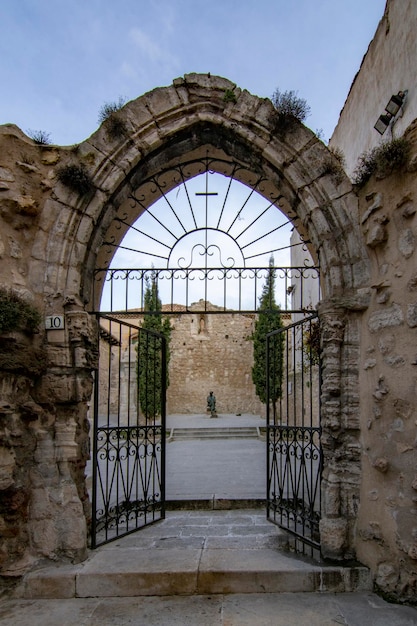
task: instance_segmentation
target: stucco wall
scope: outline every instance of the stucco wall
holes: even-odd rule
[[[331,146],[340,148],[345,156],[347,173],[351,176],[362,153],[395,136],[399,137],[417,116],[417,91],[416,70],[417,48],[417,3],[413,0],[388,0],[384,14],[352,85],[337,125],[329,142]],[[392,95],[408,89],[408,93],[402,114],[394,124],[393,136],[389,128],[382,137],[373,127],[381,114]]]

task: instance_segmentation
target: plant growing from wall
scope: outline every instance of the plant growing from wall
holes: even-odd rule
[[[36,144],[41,145],[49,145],[51,144],[50,137],[50,133],[40,130],[28,130],[27,133],[28,135]]]
[[[283,364],[284,346],[284,333],[276,333],[269,342],[268,357],[269,368],[267,372],[267,334],[281,329],[283,326],[280,308],[276,303],[274,294],[275,288],[275,277],[274,260],[271,256],[269,263],[269,271],[260,299],[258,310],[258,317],[255,323],[255,329],[253,334],[254,362],[252,369],[252,380],[255,385],[256,393],[263,404],[267,403],[267,380],[269,385],[269,399],[272,404],[274,421],[276,420],[276,407],[277,401],[282,395]]]
[[[127,130],[126,122],[121,118],[120,112],[125,103],[125,99],[120,96],[118,102],[107,102],[100,108],[98,120],[100,124],[105,124],[107,135],[112,139],[117,139],[122,137],[126,134]]]
[[[318,365],[320,361],[321,345],[321,337],[319,320],[310,323],[310,325],[307,330],[304,331],[303,336],[303,348],[304,354],[309,364],[314,365]]]
[[[408,163],[410,151],[410,144],[408,140],[403,137],[399,138],[395,138],[390,141],[383,142],[378,146],[361,154],[358,160],[357,166],[353,173],[353,182],[360,187],[364,185],[374,175],[380,178],[385,178],[395,171],[399,171],[405,168]]]
[[[226,89],[224,93],[223,100],[226,103],[231,102],[236,103],[237,99],[236,95],[233,90],[229,89]]]
[[[161,414],[161,386],[162,368],[161,339],[152,335],[140,333],[138,345],[138,378],[140,407],[147,421]],[[166,340],[166,387],[169,387],[168,367],[170,355],[169,350],[169,344],[171,333],[170,319],[161,315],[162,305],[158,292],[158,287],[155,275],[147,279],[144,300],[144,309],[145,313],[142,328],[164,336]]]
[[[284,132],[288,130],[298,122],[304,122],[309,115],[311,111],[310,107],[305,99],[298,96],[298,92],[291,90],[282,92],[277,88],[273,94],[271,99],[276,111],[275,122],[276,130]]]
[[[22,331],[32,335],[37,331],[41,321],[41,316],[38,310],[11,290],[0,288],[0,334],[15,331]]]
[[[330,155],[326,158],[323,169],[323,175],[329,174],[334,177],[336,184],[338,184],[343,180],[345,164],[345,157],[343,152],[340,148],[336,147],[329,147]]]
[[[58,180],[70,189],[82,196],[86,194],[93,189],[94,186],[90,176],[84,165],[70,164],[64,166],[57,171]]]

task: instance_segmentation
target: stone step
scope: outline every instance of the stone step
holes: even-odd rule
[[[71,598],[155,596],[204,594],[325,592],[330,593],[369,591],[372,587],[369,571],[364,566],[319,566],[267,549],[253,550],[249,549],[231,550],[223,549],[203,550],[191,546],[187,549],[166,548],[157,554],[155,550],[141,550],[123,549],[103,551],[94,559],[86,564],[51,567],[33,572],[27,576],[18,595],[27,599],[54,598]]]
[[[169,440],[215,439],[234,439],[238,438],[253,439],[251,438],[257,439],[261,436],[261,432],[259,428],[255,426],[251,427],[223,427],[179,428],[172,428],[169,432]]]
[[[320,563],[294,556],[288,551],[290,536],[265,519],[265,514],[259,511],[189,511],[167,513],[166,519],[90,552],[87,561],[74,565],[49,566],[32,571],[25,577],[16,592],[17,597],[29,599],[54,598],[90,598],[189,595],[316,592],[338,593],[371,590],[371,579],[368,569],[360,565],[347,566]]]

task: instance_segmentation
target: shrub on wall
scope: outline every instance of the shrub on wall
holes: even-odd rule
[[[387,141],[372,149],[361,154],[358,161],[358,164],[353,174],[353,182],[360,187],[368,181],[373,174],[380,178],[385,178],[393,172],[400,170],[407,166],[410,150],[410,144],[408,140],[402,137]]]
[[[11,290],[4,289],[0,289],[0,334],[18,330],[30,333],[36,332],[41,322],[41,316],[38,310]]]
[[[336,184],[338,184],[342,182],[344,174],[345,162],[345,157],[343,152],[340,148],[336,147],[329,147],[329,155],[326,159],[324,163],[323,172],[324,175],[328,174],[334,177]]]
[[[50,133],[48,133],[42,130],[28,130],[27,133],[28,135],[36,144],[41,145],[49,145],[51,144],[50,137]]]
[[[286,131],[296,124],[296,122],[304,122],[312,110],[305,99],[298,96],[296,91],[292,90],[282,92],[277,88],[273,94],[271,99],[276,111],[275,124],[278,131]]]
[[[236,95],[233,90],[229,89],[226,89],[224,93],[223,100],[226,103],[231,102],[235,103],[237,102],[237,98]]]
[[[93,187],[93,184],[89,174],[83,165],[69,164],[59,169],[57,173],[58,179],[66,186],[80,195],[84,195],[90,191]]]
[[[117,102],[110,102],[106,103],[100,108],[98,120],[100,124],[105,123],[106,132],[111,139],[117,139],[125,135],[127,131],[126,123],[119,114],[125,103],[125,99],[120,97]]]

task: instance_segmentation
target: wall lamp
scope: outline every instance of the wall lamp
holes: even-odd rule
[[[385,108],[385,113],[379,116],[377,121],[374,126],[378,133],[383,135],[393,119],[397,114],[403,105],[408,91],[399,91],[397,95],[392,95],[388,103]]]

